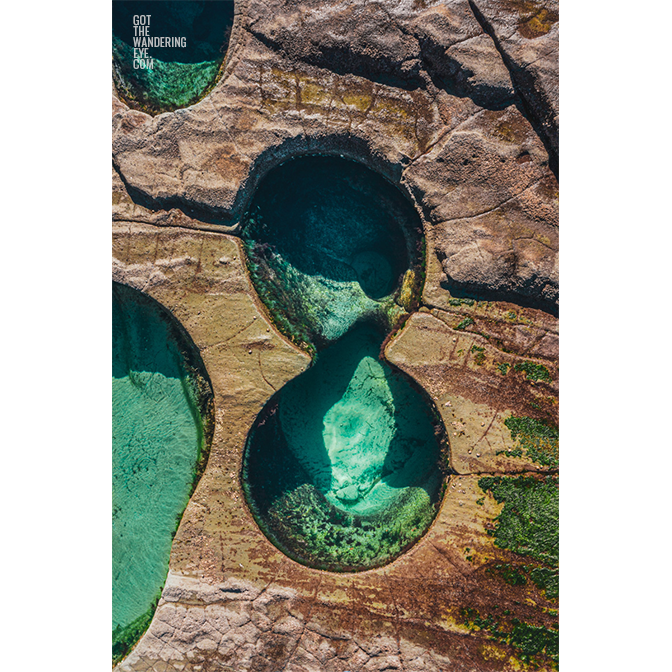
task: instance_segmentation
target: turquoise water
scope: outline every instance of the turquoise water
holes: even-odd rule
[[[396,188],[379,175],[356,162],[332,156],[309,156],[288,161],[268,173],[259,184],[246,215],[242,234],[248,257],[248,264],[255,287],[283,331],[294,340],[315,344],[318,348],[341,337],[359,320],[375,321],[389,328],[404,310],[397,303],[405,271],[420,264],[422,246],[421,227],[417,213]]]
[[[216,81],[225,55],[233,22],[234,3],[230,0],[177,0],[114,0],[113,5],[113,71],[117,87],[124,97],[139,104],[146,111],[155,113],[186,107],[198,101]],[[154,68],[134,68],[134,39],[143,35],[136,35],[133,16],[149,16],[147,30],[148,37],[186,38],[186,46],[147,47]]]
[[[333,571],[359,571],[386,564],[410,547],[425,533],[437,513],[443,482],[443,426],[429,398],[411,383],[410,378],[381,359],[380,352],[386,335],[420,293],[424,247],[418,216],[396,187],[360,164],[339,157],[313,156],[292,159],[271,171],[261,181],[244,219],[243,236],[252,282],[278,326],[294,340],[307,346],[315,355],[311,369],[286,384],[264,407],[247,438],[242,477],[246,498],[256,520],[269,539],[288,556],[308,566]]]
[[[293,559],[314,567],[339,571],[366,569],[389,562],[424,533],[435,516],[441,488],[440,445],[435,436],[431,406],[410,383],[408,378],[377,357],[384,334],[368,325],[356,326],[336,344],[319,352],[315,363],[308,371],[286,384],[261,413],[248,439],[243,470],[246,494],[258,522],[271,541]]]
[[[152,609],[166,578],[173,535],[190,495],[199,461],[204,458],[204,435],[201,417],[208,405],[207,394],[203,394],[204,380],[195,369],[194,355],[171,315],[156,302],[136,290],[114,283],[113,288],[113,603],[113,650],[118,654],[123,653],[141,633],[145,618]]]

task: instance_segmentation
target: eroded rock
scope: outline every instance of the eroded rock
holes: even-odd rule
[[[559,9],[557,0],[529,0],[523,3],[512,0],[470,0],[470,4],[483,29],[492,36],[531,117],[544,140],[549,152],[553,169],[557,176],[559,145],[559,104],[558,71],[559,33],[558,29]]]
[[[297,6],[280,3],[272,10],[250,2],[242,19],[240,35],[223,79],[203,101],[186,109],[154,117],[116,105],[114,109],[114,164],[135,207],[178,214],[160,215],[164,222],[195,226],[217,225],[233,232],[238,229],[242,210],[257,181],[268,168],[298,153],[338,153],[357,159],[406,187],[426,218],[426,227],[435,227],[446,286],[477,292],[492,291],[500,298],[542,296],[542,308],[556,310],[557,290],[555,215],[558,191],[550,169],[545,137],[539,138],[512,86],[504,60],[466,2],[380,5],[370,4],[307,3]],[[400,81],[382,81],[393,70]]]

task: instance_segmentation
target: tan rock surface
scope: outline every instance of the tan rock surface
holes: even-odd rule
[[[506,456],[514,444],[504,421],[512,415],[530,415],[530,402],[545,406],[544,411],[535,411],[545,419],[557,420],[557,369],[550,365],[555,378],[551,383],[529,381],[524,374],[508,371],[504,376],[496,366],[506,363],[511,366],[521,358],[494,347],[484,336],[452,329],[446,324],[445,316],[436,311],[439,318],[423,311],[412,315],[403,330],[388,344],[385,354],[388,360],[412,376],[430,395],[440,413],[449,436],[451,466],[458,474],[511,473],[542,469],[531,460]]]

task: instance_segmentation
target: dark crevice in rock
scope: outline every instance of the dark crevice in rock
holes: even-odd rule
[[[474,84],[468,80],[475,74],[466,64],[451,56],[446,52],[460,42],[452,43],[448,49],[445,44],[438,43],[428,36],[412,34],[420,49],[422,62],[427,74],[436,88],[458,98],[468,98],[481,108],[493,111],[500,111],[515,103],[517,97],[514,91],[506,87],[485,84]],[[476,35],[461,41],[466,42],[480,36]]]
[[[553,117],[551,106],[543,93],[536,84],[534,76],[528,71],[516,64],[507,53],[497,36],[493,27],[476,5],[473,0],[468,0],[471,9],[476,19],[484,30],[491,38],[503,61],[510,73],[512,82],[522,104],[518,105],[519,110],[528,120],[543,143],[549,155],[549,166],[555,177],[559,180],[559,152],[558,129]]]
[[[441,282],[441,287],[450,291],[451,295],[455,298],[470,298],[479,301],[504,301],[524,307],[537,309],[547,313],[557,318],[559,315],[559,310],[558,305],[551,301],[536,297],[527,296],[510,291],[496,290],[480,287],[473,287],[469,285],[458,283],[454,281]]]
[[[289,59],[326,69],[340,76],[351,75],[361,77],[378,84],[408,91],[427,90],[432,86],[458,98],[469,98],[478,106],[488,110],[497,111],[502,110],[516,102],[517,97],[513,91],[485,84],[475,85],[467,80],[475,74],[467,66],[456,59],[446,55],[446,46],[434,42],[429,36],[417,34],[405,28],[390,17],[390,22],[405,36],[417,43],[417,52],[405,60],[399,60],[393,53],[387,54],[380,51],[374,54],[353,50],[353,43],[331,45],[313,44],[311,49],[290,34],[281,34],[275,39],[260,31],[247,27],[252,36],[274,51],[282,53]]]
[[[389,20],[401,33],[415,41],[420,52],[419,57],[419,62],[424,71],[418,77],[422,82],[418,88],[428,89],[428,83],[427,77],[436,88],[458,98],[469,98],[478,106],[488,110],[497,111],[504,109],[515,102],[515,93],[511,90],[486,84],[476,85],[468,81],[475,73],[465,64],[447,54],[448,49],[462,43],[470,41],[479,36],[475,35],[452,43],[448,46],[438,43],[426,34],[418,34],[418,29],[411,31],[395,20],[385,7],[381,6],[388,16]]]
[[[112,166],[124,185],[128,195],[135,204],[152,211],[168,211],[172,209],[177,209],[187,216],[208,224],[219,225],[228,227],[232,225],[232,214],[228,209],[209,206],[201,202],[194,201],[178,196],[172,196],[168,198],[154,198],[128,182],[117,162],[113,157]]]
[[[392,56],[386,57],[353,52],[351,43],[331,46],[319,45],[319,50],[306,54],[304,45],[287,35],[285,39],[273,39],[267,35],[248,27],[251,34],[264,45],[275,51],[281,51],[288,59],[301,61],[310,65],[327,69],[341,76],[352,75],[362,77],[376,83],[409,91],[424,88],[425,82],[420,73],[419,63],[409,72],[402,74],[399,71],[402,64]]]

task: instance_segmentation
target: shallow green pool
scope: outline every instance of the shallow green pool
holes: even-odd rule
[[[156,302],[138,291],[115,283],[113,289],[113,578],[113,654],[123,654],[146,626],[166,578],[173,535],[190,495],[205,447],[202,415],[208,407],[205,378],[196,370],[196,357],[171,315]]]
[[[383,334],[368,326],[358,326],[328,349],[320,351],[313,367],[283,387],[262,412],[250,434],[244,460],[243,477],[247,498],[263,531],[287,555],[309,566],[340,571],[360,570],[387,563],[419,538],[426,530],[436,514],[442,477],[438,464],[441,449],[434,432],[432,407],[406,376],[378,358]]]

